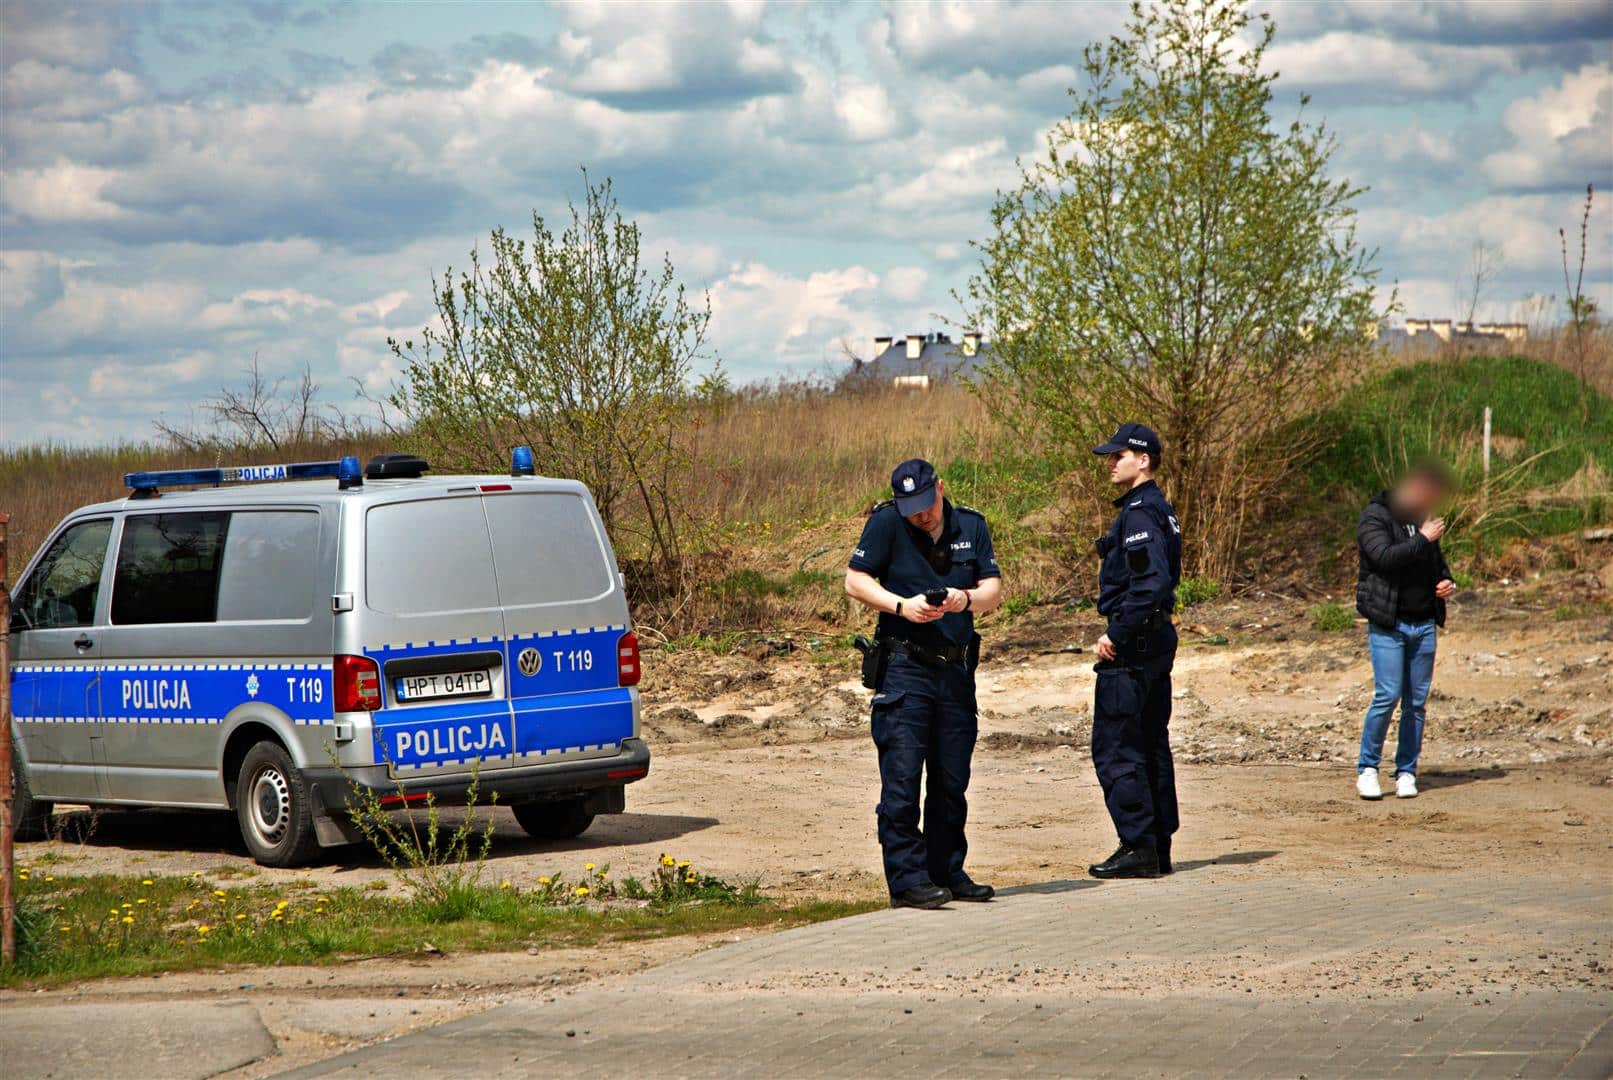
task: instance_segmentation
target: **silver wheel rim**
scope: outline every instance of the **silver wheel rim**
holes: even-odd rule
[[[275,846],[285,837],[289,825],[291,806],[290,788],[285,776],[275,766],[265,766],[256,773],[249,789],[249,821],[256,836],[265,846]]]

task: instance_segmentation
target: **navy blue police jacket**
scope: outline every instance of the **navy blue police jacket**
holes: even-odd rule
[[[1109,619],[1107,634],[1117,648],[1123,648],[1141,633],[1150,616],[1157,611],[1167,615],[1174,610],[1175,590],[1180,580],[1181,536],[1177,518],[1156,483],[1149,479],[1113,501],[1119,511],[1108,533],[1099,543],[1102,554],[1098,611]]]
[[[927,533],[908,524],[891,500],[877,505],[871,514],[849,562],[849,568],[871,574],[885,589],[905,598],[939,587],[972,588],[988,578],[1001,577],[985,517],[971,508],[943,500],[944,516],[940,537],[933,542]],[[949,613],[929,624],[916,624],[893,614],[879,613],[878,636],[906,640],[923,647],[943,648],[949,645],[966,645],[974,634],[973,612]]]

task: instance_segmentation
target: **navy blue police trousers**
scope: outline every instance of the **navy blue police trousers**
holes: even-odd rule
[[[1171,709],[1171,675],[1177,644],[1176,628],[1169,624],[1143,632],[1118,653],[1117,660],[1098,664],[1091,746],[1095,770],[1120,841],[1130,847],[1158,847],[1168,851],[1172,834],[1180,827],[1173,761],[1169,743],[1169,724]]]
[[[927,882],[947,887],[965,879],[967,790],[978,725],[973,674],[957,663],[932,668],[901,654],[891,655],[882,686],[871,702],[871,733],[878,752],[882,791],[877,809],[877,828],[889,890],[893,896]],[[925,782],[922,822],[920,816],[921,775]]]

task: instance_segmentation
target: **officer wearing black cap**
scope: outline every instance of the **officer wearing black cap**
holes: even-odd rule
[[[966,795],[978,725],[974,678],[979,639],[973,628],[973,616],[995,609],[1001,600],[1000,577],[986,520],[978,512],[945,499],[945,486],[928,462],[914,458],[895,468],[891,480],[894,498],[875,506],[852,555],[846,577],[846,593],[879,613],[876,640],[864,665],[865,683],[875,689],[870,727],[877,751],[882,785],[876,820],[893,907],[938,908],[951,900],[984,901],[995,895],[992,887],[974,883],[964,871]],[[920,827],[920,780],[927,768],[927,784]]]
[[[1109,618],[1107,631],[1097,642],[1096,688],[1092,738],[1093,762],[1121,845],[1108,859],[1088,868],[1098,878],[1154,877],[1171,872],[1171,839],[1179,824],[1173,762],[1168,739],[1172,670],[1178,637],[1171,619],[1180,572],[1181,538],[1177,517],[1152,477],[1162,455],[1158,435],[1142,424],[1127,423],[1093,453],[1107,456],[1110,480],[1126,492],[1113,502],[1119,511],[1107,534],[1096,542],[1101,555],[1099,613]]]

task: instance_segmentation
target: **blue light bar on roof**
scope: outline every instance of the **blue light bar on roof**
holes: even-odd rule
[[[163,487],[188,486],[216,486],[224,483],[329,478],[336,478],[342,475],[342,461],[304,463],[132,472],[124,475],[124,484],[135,491],[148,491]]]

